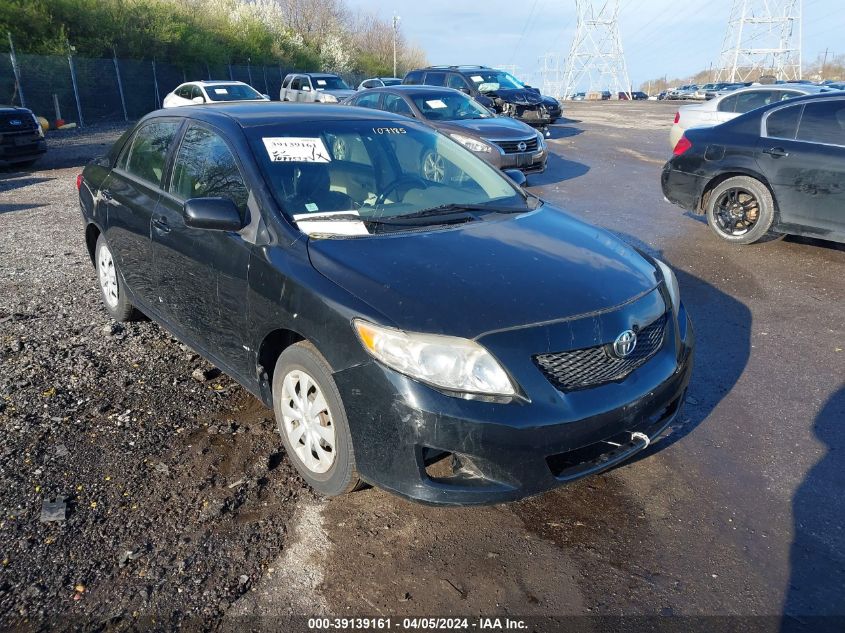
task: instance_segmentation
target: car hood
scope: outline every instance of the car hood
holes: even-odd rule
[[[653,266],[635,250],[608,232],[584,223],[546,204],[536,211],[500,219],[486,220],[427,231],[414,231],[351,239],[309,239],[308,248],[312,263],[319,272],[378,311],[389,323],[403,329],[475,338],[491,331],[592,314],[619,306],[655,288],[659,283]]]
[[[542,101],[541,95],[534,91],[529,89],[501,89],[482,93],[489,97],[496,97],[506,102],[518,105],[539,105]]]
[[[442,122],[433,123],[437,129],[444,132],[470,132],[474,135],[482,138],[499,140],[512,139],[525,139],[536,135],[535,131],[524,123],[509,117],[493,117],[485,119],[477,119]]]
[[[32,112],[29,109],[21,107],[10,105],[6,105],[0,104],[0,114],[12,114],[16,113],[21,114],[28,114]]]
[[[329,94],[334,96],[340,101],[349,97],[356,94],[356,91],[351,89],[339,89],[335,90],[319,90],[318,93]]]

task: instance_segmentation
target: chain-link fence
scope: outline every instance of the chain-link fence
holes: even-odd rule
[[[296,70],[283,64],[269,65],[199,64],[187,67],[147,60],[115,59],[93,59],[74,56],[67,57],[20,54],[0,56],[0,102],[26,106],[50,121],[61,119],[81,125],[94,123],[134,120],[160,107],[164,97],[181,83],[200,80],[235,80],[247,83],[277,101],[284,75]],[[354,89],[364,77],[354,73],[340,73],[346,82]]]

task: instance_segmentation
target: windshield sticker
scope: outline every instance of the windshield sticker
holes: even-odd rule
[[[323,79],[317,79],[317,84],[320,86],[325,86],[327,83],[327,81]]]
[[[355,218],[358,214],[357,210],[349,210],[345,211],[297,214],[293,215],[299,229],[308,235],[340,235],[353,236],[370,234],[363,222]]]
[[[272,162],[296,162],[329,163],[331,158],[321,138],[291,137],[278,137],[274,138],[261,138]]]
[[[314,212],[318,211],[319,208],[317,204],[309,202],[305,204],[305,207],[308,212]]]
[[[430,107],[436,109],[446,108],[447,106],[442,100],[438,99],[428,100],[427,99],[426,104]]]
[[[483,77],[478,75],[473,75],[475,76],[471,76],[471,78],[474,82],[478,83],[482,83],[484,81]]]
[[[225,88],[214,88],[214,92],[217,94],[228,94],[228,90]]]
[[[381,135],[388,134],[406,134],[407,132],[406,128],[394,127],[378,127],[373,129],[374,133]]]

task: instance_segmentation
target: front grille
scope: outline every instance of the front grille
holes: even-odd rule
[[[611,352],[612,345],[603,345],[582,349],[534,356],[533,360],[549,381],[562,391],[572,391],[596,386],[623,379],[653,356],[662,345],[666,322],[665,315],[637,332],[637,344],[632,353],[624,358],[619,358]]]
[[[507,154],[526,152],[533,152],[537,151],[538,145],[538,140],[536,136],[529,139],[501,140],[492,141],[502,149]],[[525,143],[526,147],[523,151],[518,147],[520,142]]]
[[[0,132],[5,133],[22,132],[36,130],[37,126],[31,114],[27,113],[16,113],[12,114],[6,114],[0,115]],[[17,125],[11,125],[13,120],[21,122]]]

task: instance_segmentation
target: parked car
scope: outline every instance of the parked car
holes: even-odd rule
[[[323,495],[338,495],[368,482],[413,499],[442,504],[476,504],[515,500],[612,467],[647,448],[680,413],[692,366],[694,332],[668,265],[544,202],[443,134],[404,116],[352,107],[270,103],[179,108],[149,113],[102,158],[90,163],[77,179],[86,240],[107,312],[116,320],[131,319],[139,310],[226,372],[274,410],[286,455],[307,482]],[[438,183],[428,179],[417,158],[425,147],[434,148],[462,178]]]
[[[403,80],[404,85],[426,85],[453,88],[469,94],[485,107],[489,108],[499,114],[518,119],[531,126],[546,130],[547,126],[560,116],[560,104],[550,97],[544,97],[535,89],[523,84],[509,73],[484,66],[432,66],[427,68],[413,70],[407,74]]]
[[[806,84],[763,85],[737,89],[702,104],[681,106],[676,113],[669,137],[670,148],[674,148],[686,129],[697,126],[719,124],[759,107],[780,101],[804,95],[832,91],[829,87]]]
[[[630,94],[630,100],[647,100],[648,96],[645,92],[637,91],[632,91]],[[629,100],[629,94],[623,91],[619,91],[617,96],[618,100]]]
[[[400,85],[402,84],[402,78],[388,77],[377,77],[364,80],[358,85],[358,91],[366,89],[382,87]]]
[[[721,96],[741,88],[752,86],[754,82],[738,82],[734,83],[723,84],[721,88],[716,88],[705,92],[705,99],[708,100]]]
[[[323,73],[295,73],[285,76],[280,92],[280,101],[285,101],[305,103],[338,103],[356,93],[338,75]]]
[[[780,101],[752,111],[721,125],[687,130],[676,145],[673,158],[664,166],[661,180],[664,194],[669,200],[687,210],[706,215],[709,226],[718,236],[732,243],[749,244],[762,238],[770,232],[802,235],[843,242],[845,237],[845,96],[837,91]]]
[[[715,92],[723,88],[729,84],[729,82],[717,82],[713,83],[707,83],[701,86],[692,94],[692,98],[696,100],[706,100],[708,92]]]
[[[586,92],[576,92],[571,96],[571,100],[576,101],[584,101],[586,98]]]
[[[666,99],[673,100],[681,100],[693,98],[694,93],[698,90],[698,86],[695,84],[689,84],[687,85],[683,85],[675,89],[669,91],[666,96]]]
[[[162,103],[162,108],[168,108],[218,102],[249,101],[270,101],[269,96],[260,93],[246,83],[235,81],[195,81],[181,84],[174,90],[166,95]]]
[[[486,108],[464,93],[448,88],[403,85],[393,87],[372,89],[349,98],[345,103],[361,107],[366,107],[411,117],[425,122],[462,145],[497,168],[504,169],[516,168],[525,173],[536,173],[545,171],[547,155],[543,134],[515,119],[493,115]],[[445,168],[446,161],[431,148],[423,151],[420,157],[425,178],[438,182],[460,174],[449,174]]]
[[[22,167],[28,167],[34,164],[47,150],[46,142],[42,128],[35,114],[30,109],[11,105],[0,105],[0,165],[12,165]]]

